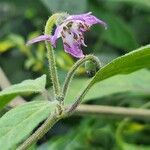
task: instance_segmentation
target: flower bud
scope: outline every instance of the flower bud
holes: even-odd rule
[[[96,64],[97,63],[95,63],[91,61],[87,61],[85,64],[85,69],[88,76],[89,77],[93,77],[99,69]]]

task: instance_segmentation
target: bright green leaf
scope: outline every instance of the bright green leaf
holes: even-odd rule
[[[145,68],[146,68],[150,67],[150,45],[147,45],[124,55],[115,59],[109,63],[105,66],[100,69],[93,78],[90,83],[90,87],[91,86],[94,84],[103,80],[119,74],[128,74],[140,69]]]
[[[56,102],[42,101],[33,101],[17,107],[13,109],[8,112],[1,118],[0,119],[0,147],[4,150],[8,150],[13,147],[15,146],[28,136],[39,123],[45,119],[52,113],[54,112],[56,104]]]
[[[140,70],[127,75],[118,75],[105,80],[99,83],[94,85],[87,94],[84,99],[84,101],[86,101],[99,98],[113,94],[127,92],[133,93],[137,93],[143,95],[150,95],[150,71],[146,70]],[[66,98],[66,103],[72,103],[77,94],[78,92],[79,94],[79,89],[83,89],[85,84],[86,83],[88,79],[74,79],[72,82],[72,83],[68,92],[68,94]]]
[[[0,108],[1,108],[7,104],[7,103],[18,95],[29,93],[36,93],[41,92],[45,89],[46,79],[46,75],[44,75],[34,80],[26,80],[18,84],[13,85],[7,88],[0,92]]]
[[[7,51],[11,48],[15,46],[15,44],[9,40],[4,40],[6,41],[0,41],[0,53],[6,52]]]
[[[136,50],[126,54],[127,55],[124,55],[115,59],[100,69],[96,74],[91,80],[89,84],[88,85],[88,89],[90,89],[94,84],[102,81],[108,78],[112,77],[116,75],[122,75],[131,73],[135,71],[143,68],[147,68],[150,67],[150,45],[146,45],[148,46],[144,46]],[[115,85],[117,81],[115,81],[114,83]],[[120,87],[118,87],[117,92],[119,88]],[[81,85],[81,84],[82,83],[78,84]],[[72,97],[71,99],[73,99]]]

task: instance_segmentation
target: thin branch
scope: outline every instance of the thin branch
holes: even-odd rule
[[[96,56],[92,55],[86,55],[85,57],[78,60],[72,67],[69,71],[67,75],[63,86],[62,91],[64,97],[64,99],[67,93],[67,91],[69,87],[69,85],[74,75],[76,70],[87,61],[89,61],[89,60],[95,63],[97,68],[100,69],[101,67],[100,61],[99,60]]]
[[[141,108],[129,108],[121,107],[115,106],[117,107],[112,106],[108,106],[92,105],[82,104],[78,106],[75,111],[75,115],[94,115],[98,116],[103,115],[108,115],[112,116],[113,115],[123,117],[130,117],[139,118],[150,119],[150,110]]]

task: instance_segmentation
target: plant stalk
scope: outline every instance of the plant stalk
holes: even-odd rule
[[[74,75],[76,70],[83,64],[87,61],[90,61],[88,60],[95,62],[97,66],[97,68],[99,68],[100,70],[101,67],[99,59],[95,56],[93,55],[86,55],[85,57],[78,60],[73,66],[68,73],[63,86],[62,91],[64,98],[66,96],[69,85]]]
[[[26,140],[22,145],[17,148],[17,150],[27,150],[30,146],[36,142],[41,138],[48,132],[50,128],[52,128],[55,123],[62,118],[62,115],[59,115],[55,114],[50,116],[49,116],[45,122],[40,126],[42,127],[40,127]]]
[[[119,107],[109,106],[93,105],[82,104],[78,106],[75,111],[75,114],[78,115],[84,116],[85,115],[93,115],[97,116],[104,115],[110,115],[110,116],[114,115],[120,117],[118,116],[124,117],[141,118],[146,119],[150,119],[150,110],[146,109],[138,108],[131,108]]]
[[[49,42],[47,41],[44,43],[46,44],[47,52],[47,59],[48,57],[49,66],[50,74],[53,86],[54,94],[57,97],[55,98],[59,97],[61,91],[60,90],[60,84],[58,79],[58,75],[56,67],[55,57],[53,48]],[[50,35],[52,30],[52,28],[55,22],[55,20],[58,14],[54,14],[53,16],[49,18],[46,24],[45,29],[45,35]]]

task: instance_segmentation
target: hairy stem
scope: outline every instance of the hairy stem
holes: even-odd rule
[[[101,66],[100,65],[99,59],[95,56],[93,55],[89,55],[85,56],[84,58],[82,58],[75,63],[68,73],[63,86],[62,92],[64,97],[65,97],[70,83],[74,75],[76,70],[83,64],[87,61],[89,60],[92,61],[96,63],[98,69],[99,67],[99,70]]]
[[[32,134],[22,145],[17,148],[17,150],[27,150],[30,146],[36,142],[41,138],[48,132],[51,127],[53,127],[53,126],[56,122],[62,118],[62,116],[60,115],[55,114],[53,115],[48,117],[46,121],[41,125],[42,126],[38,128],[35,132],[35,133]]]
[[[140,118],[149,119],[150,117],[150,110],[146,109],[138,108],[129,108],[121,107],[107,106],[95,105],[91,105],[83,104],[81,105],[80,105],[76,108],[75,113],[75,114],[80,115],[94,115],[98,116],[103,115],[110,115],[110,116],[114,115],[123,117],[127,117]]]
[[[81,102],[88,91],[89,91],[90,87],[90,82],[81,93],[76,99],[75,102],[65,111],[69,114],[67,115],[70,115],[74,112],[77,107]]]
[[[54,93],[57,98],[60,94],[60,84],[58,78],[57,70],[56,69],[56,65],[54,53],[53,48],[49,42],[47,41],[45,42],[47,50],[47,55],[49,64],[49,68],[52,82],[53,86]],[[53,16],[49,18],[46,24],[45,29],[45,34],[47,35],[51,34],[52,28],[55,22],[54,20],[55,20],[58,14],[54,14]]]
[[[64,117],[62,110],[60,110],[61,107],[57,107],[57,109],[58,111],[59,112],[49,116],[45,122],[24,142],[17,150],[25,150],[29,147],[34,143],[44,136],[48,131],[57,121],[63,117]],[[57,74],[55,58],[53,48],[49,42],[47,41],[45,42],[47,50],[47,55],[49,64],[49,68],[52,82],[53,85],[54,95],[56,99],[61,96],[60,86],[58,78],[58,74]],[[55,14],[51,16],[46,23],[45,30],[45,35],[50,35],[53,27],[57,19],[61,14]],[[58,109],[59,108],[59,111]]]

